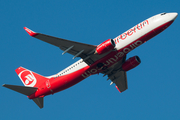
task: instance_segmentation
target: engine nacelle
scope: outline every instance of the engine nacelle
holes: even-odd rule
[[[140,64],[141,62],[140,58],[137,56],[135,56],[130,58],[126,61],[125,62],[124,64],[123,62],[122,68],[124,71],[128,71],[134,68]]]
[[[97,46],[95,53],[96,55],[96,53],[100,55],[101,54],[103,54],[110,51],[114,49],[115,45],[115,43],[113,39],[109,39],[105,41],[104,42]]]

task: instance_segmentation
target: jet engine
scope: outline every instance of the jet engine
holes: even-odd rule
[[[98,55],[106,53],[114,49],[115,45],[115,43],[113,39],[109,39],[105,41],[99,45],[98,45],[94,54],[100,54]]]
[[[122,68],[124,71],[128,71],[134,68],[140,64],[141,62],[140,58],[137,56],[133,56],[135,57],[132,57],[125,61],[125,63],[123,63]]]

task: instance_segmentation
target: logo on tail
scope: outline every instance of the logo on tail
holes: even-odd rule
[[[25,71],[20,72],[18,76],[19,76],[21,80],[24,84],[25,86],[34,87],[37,81],[35,77],[32,72],[28,70],[23,70]]]

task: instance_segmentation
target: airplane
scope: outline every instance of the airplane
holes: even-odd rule
[[[101,73],[108,76],[108,81],[110,78],[111,82],[110,85],[115,84],[115,86],[119,92],[123,92],[128,88],[127,81],[127,77],[126,72],[138,66],[141,62],[140,58],[137,56],[132,57],[126,60],[126,55],[131,51],[144,43],[155,36],[160,33],[172,24],[178,15],[178,13],[160,13],[145,20],[136,25],[125,32],[118,36],[113,39],[108,39],[100,44],[98,45],[93,45],[76,42],[39,33],[34,32],[26,27],[24,27],[25,31],[31,36],[58,47],[65,52],[61,53],[63,54],[68,53],[74,55],[73,59],[80,57],[81,59],[76,62],[58,73],[57,74],[45,77],[22,67],[20,67],[15,70],[22,82],[23,82],[24,86],[13,85],[5,84],[3,86],[10,89],[25,95],[30,99],[31,99],[40,107],[38,108],[43,108],[44,97],[48,95],[53,94],[66,89],[78,83],[88,77],[92,75]]]

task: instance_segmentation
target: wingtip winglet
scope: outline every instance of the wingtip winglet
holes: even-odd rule
[[[34,37],[39,34],[35,32],[26,27],[24,27],[25,31],[31,36]]]
[[[121,92],[117,86],[115,86],[120,93],[121,93]]]

